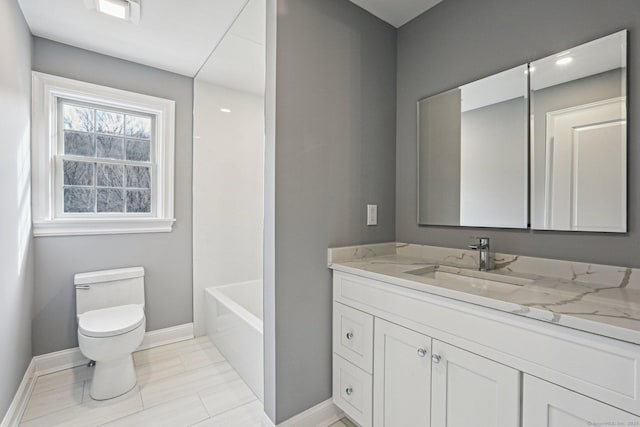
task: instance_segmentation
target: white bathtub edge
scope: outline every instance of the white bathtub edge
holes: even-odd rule
[[[247,282],[238,283],[216,287],[209,287],[204,290],[237,314],[247,322],[252,327],[258,331],[263,336],[263,322],[248,310],[220,291],[219,290],[227,287],[253,283],[257,281],[249,281]]]

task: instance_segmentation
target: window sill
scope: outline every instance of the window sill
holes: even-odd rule
[[[164,233],[171,232],[175,219],[141,218],[107,219],[61,219],[46,221],[33,222],[33,237],[58,236],[97,235],[126,234],[151,233]]]

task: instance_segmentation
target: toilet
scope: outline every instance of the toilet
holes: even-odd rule
[[[78,324],[78,338],[80,350],[84,356],[96,363],[90,389],[90,396],[95,400],[107,400],[121,395],[132,389],[136,384],[136,377],[132,354],[138,347],[144,338],[146,323],[144,311],[145,304],[144,291],[144,267],[134,267],[75,274],[74,278]]]

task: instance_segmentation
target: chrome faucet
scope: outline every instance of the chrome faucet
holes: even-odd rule
[[[485,237],[478,237],[478,243],[467,246],[471,249],[479,251],[479,271],[488,271],[490,268],[490,253],[489,238]]]

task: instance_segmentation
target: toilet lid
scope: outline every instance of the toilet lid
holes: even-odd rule
[[[91,337],[106,337],[120,335],[132,331],[143,323],[145,319],[141,306],[132,304],[112,307],[103,309],[94,310],[86,312],[79,316],[79,330],[83,335]]]

